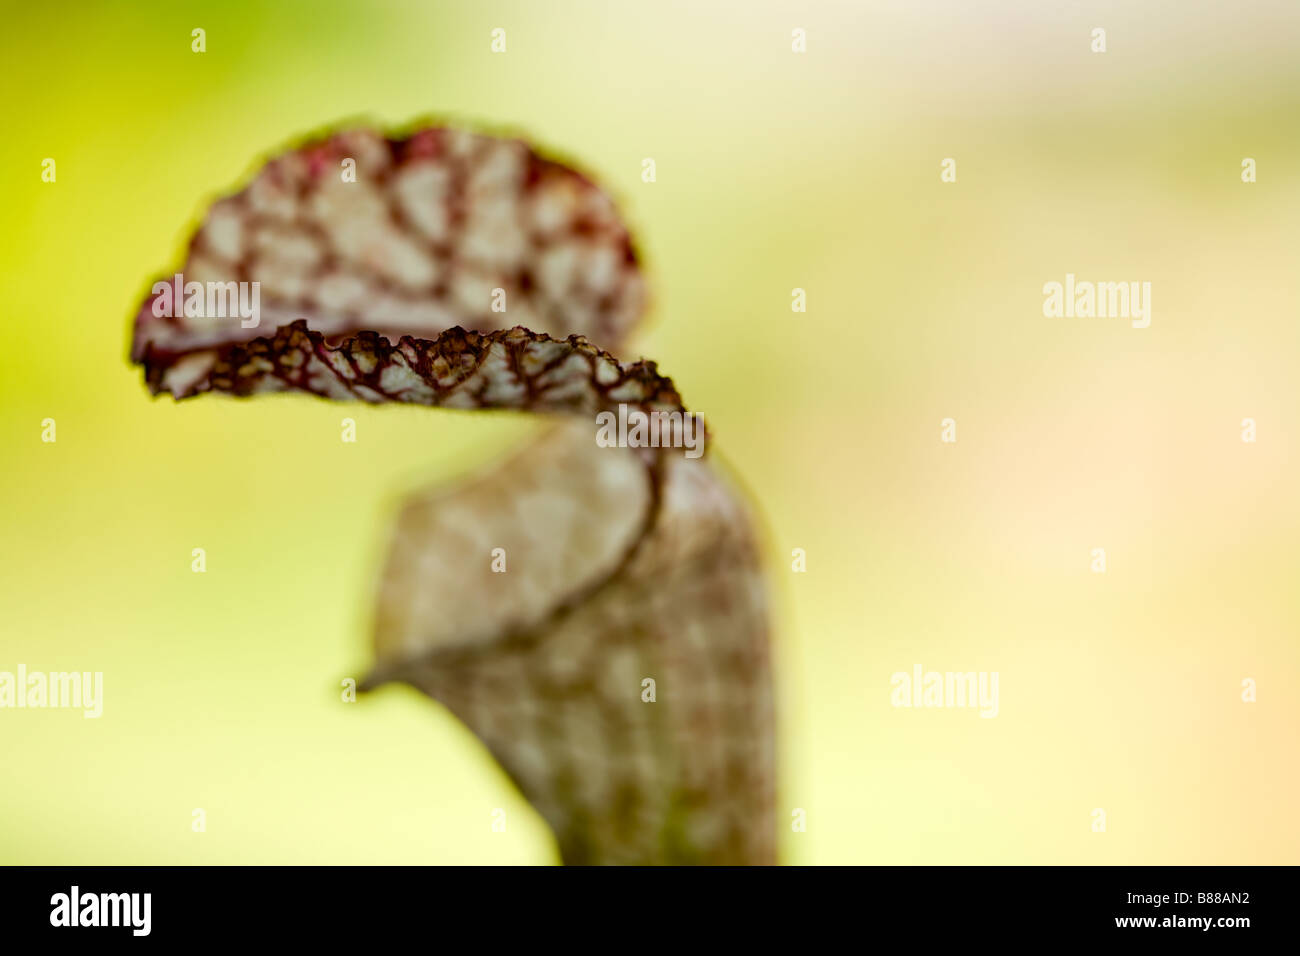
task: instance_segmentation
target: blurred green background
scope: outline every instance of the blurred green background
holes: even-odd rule
[[[3,3],[0,279],[0,669],[104,671],[104,717],[86,721],[78,711],[0,710],[0,863],[530,863],[556,860],[552,839],[472,736],[437,706],[400,687],[344,705],[338,682],[367,668],[371,588],[401,494],[500,454],[534,426],[519,418],[333,405],[309,398],[150,400],[126,357],[129,317],[150,280],[171,266],[193,216],[284,140],[352,116],[399,124],[425,113],[526,132],[541,148],[574,158],[620,199],[650,266],[654,309],[626,358],[654,357],[711,425],[719,453],[741,473],[764,516],[776,609],[783,858],[794,863],[1296,863],[1300,651],[1300,163],[1300,4],[1279,2],[553,2]],[[1000,672],[1000,714],[892,708],[890,674],[924,668]],[[1041,287],[1065,277],[1152,282],[1153,321],[1043,318]],[[358,420],[357,444],[339,441],[342,416]],[[1107,549],[1108,573],[1089,573],[1092,548]],[[1257,159],[1258,183],[1241,183],[1242,157]],[[807,550],[808,573],[790,573],[791,549]],[[1107,53],[1090,52],[1092,28],[1107,29]],[[190,572],[194,547],[207,549],[207,574]],[[1258,421],[1258,443],[1240,441],[1244,417]],[[939,181],[943,158],[957,160],[957,183]],[[790,832],[792,809],[807,810],[807,833]],[[957,420],[958,442],[939,442],[945,417]],[[42,419],[57,420],[57,443],[41,443]],[[790,311],[794,287],[807,289],[807,313]],[[807,53],[791,52],[792,29],[807,30]],[[193,28],[206,29],[207,53],[191,53]],[[1246,677],[1258,681],[1258,703],[1240,701]],[[494,27],[506,29],[507,53],[490,51]],[[657,183],[640,181],[645,157],[657,161]],[[40,181],[45,157],[57,160],[57,182]],[[1092,832],[1092,809],[1107,810],[1107,832]],[[207,811],[206,833],[191,831],[192,809]]]

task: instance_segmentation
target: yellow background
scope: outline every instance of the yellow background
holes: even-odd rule
[[[723,3],[544,2],[319,3],[4,4],[0,264],[0,670],[103,670],[106,709],[98,722],[73,711],[0,711],[0,863],[549,862],[552,838],[471,736],[437,706],[402,688],[343,705],[338,682],[367,667],[370,591],[400,494],[510,448],[532,425],[514,417],[334,406],[311,398],[150,400],[126,356],[129,316],[150,280],[170,267],[193,216],[281,142],[352,116],[399,124],[426,112],[525,132],[544,148],[576,159],[619,197],[652,269],[654,311],[625,358],[654,357],[709,421],[720,453],[742,474],[764,516],[776,608],[783,858],[796,863],[1300,863],[1296,801],[1300,658],[1300,7],[1293,2]],[[890,707],[890,674],[924,668],[1000,672],[1000,715]],[[1152,321],[1043,318],[1041,286],[1070,272],[1082,279],[1152,282]],[[1089,573],[1091,548],[1107,549],[1108,573]],[[358,443],[340,442],[342,416],[358,419]],[[190,573],[193,547],[207,549],[207,574]],[[940,183],[942,158],[957,159],[958,182]],[[1258,184],[1240,182],[1245,156],[1258,160]],[[1240,441],[1242,418],[1258,420],[1258,443]],[[507,53],[490,53],[492,28],[507,29]],[[791,809],[807,810],[807,833],[789,832]],[[957,444],[939,442],[944,417],[957,420]],[[191,53],[191,28],[207,30],[207,53]],[[808,312],[791,313],[792,288],[807,289]],[[1107,29],[1107,53],[1089,52],[1095,26]],[[794,547],[808,552],[807,574],[790,573]],[[793,28],[807,29],[807,54],[791,53]],[[40,182],[43,158],[57,160],[57,183]],[[640,181],[642,158],[656,159],[657,183]],[[1245,677],[1258,681],[1258,703],[1240,701]],[[57,419],[57,443],[40,442],[45,417]],[[508,810],[507,832],[491,832],[494,807]],[[191,832],[192,809],[207,810],[207,832]],[[1107,810],[1107,833],[1091,832],[1096,807]]]

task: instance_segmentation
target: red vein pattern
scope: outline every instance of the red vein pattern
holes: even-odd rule
[[[243,190],[213,205],[193,239],[181,271],[185,282],[259,282],[263,304],[256,328],[244,328],[238,316],[172,316],[149,294],[135,318],[132,352],[153,392],[184,398],[215,391],[239,396],[294,390],[329,399],[531,411],[565,416],[522,452],[458,487],[415,494],[402,508],[376,596],[375,669],[365,686],[404,681],[439,701],[474,731],[552,827],[564,862],[588,864],[765,864],[775,862],[774,731],[766,599],[757,539],[742,499],[710,460],[685,458],[677,449],[602,448],[593,415],[623,405],[647,411],[685,412],[679,393],[650,361],[623,364],[598,346],[615,348],[644,309],[644,290],[630,239],[610,200],[582,175],[538,156],[522,142],[437,127],[394,139],[366,130],[344,131],[272,159]],[[503,295],[505,314],[491,307]]]

